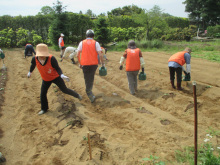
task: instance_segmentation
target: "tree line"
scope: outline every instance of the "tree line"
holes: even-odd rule
[[[65,34],[65,43],[70,44],[76,44],[85,38],[85,31],[90,28],[95,30],[95,39],[99,41],[103,46],[111,42],[117,42],[131,39],[138,40],[150,40],[154,39],[171,40],[184,40],[188,37],[195,36],[197,29],[199,25],[191,25],[191,19],[172,16],[166,13],[163,13],[161,8],[156,5],[151,9],[147,10],[140,8],[135,5],[121,7],[112,10],[106,14],[102,13],[97,16],[89,9],[84,15],[80,10],[80,13],[74,13],[65,11],[65,8],[59,0],[57,0],[57,3],[52,6],[53,7],[47,6],[42,7],[40,12],[35,16],[16,16],[14,17],[7,15],[0,17],[0,47],[19,47],[23,46],[27,43],[31,43],[35,45],[42,42],[52,45],[57,46],[57,41],[61,32]],[[214,23],[211,20],[211,25]],[[187,4],[187,1],[183,2]]]

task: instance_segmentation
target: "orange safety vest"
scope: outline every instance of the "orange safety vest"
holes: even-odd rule
[[[134,49],[127,49],[127,53],[126,66],[126,71],[139,71],[140,69],[140,58],[139,53],[140,55],[140,49],[138,48]]]
[[[173,55],[169,58],[168,62],[172,61],[177,63],[182,66],[186,63],[184,56],[185,53],[187,53],[187,51],[181,51],[183,52],[178,52]]]
[[[43,80],[46,81],[51,81],[58,77],[59,77],[59,75],[56,70],[56,69],[52,67],[51,62],[52,55],[49,55],[48,60],[47,58],[47,63],[45,65],[41,65],[41,64],[37,59],[37,57],[35,57],[36,65],[40,73]]]
[[[62,37],[61,36],[58,40],[58,44],[61,37],[62,42],[61,40],[61,42],[60,46],[63,47],[64,45],[64,41]]]
[[[83,39],[82,46],[82,53],[80,63],[82,65],[98,65],[98,58],[97,56],[98,54],[96,50],[96,41],[94,40],[89,39],[85,39],[84,41]]]

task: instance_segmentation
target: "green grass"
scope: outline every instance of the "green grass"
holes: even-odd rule
[[[142,52],[146,51],[151,52],[166,52],[172,55],[173,54],[179,51],[183,50],[187,47],[191,48],[192,50],[191,56],[197,58],[205,59],[210,61],[219,62],[220,62],[220,38],[209,42],[193,41],[188,42],[184,41],[165,41],[163,42],[159,40],[145,41],[137,41],[136,43],[137,47],[141,49]],[[108,51],[123,51],[128,48],[127,47],[128,41],[124,41],[122,42],[118,42],[117,45],[112,46],[108,47]]]

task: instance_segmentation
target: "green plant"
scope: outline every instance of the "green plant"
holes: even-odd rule
[[[210,134],[206,134],[206,136],[204,140],[204,143],[200,145],[200,146],[197,153],[197,161],[202,165],[219,165],[220,163],[220,148],[213,144],[213,136],[218,136],[220,132],[218,131],[216,131],[211,128],[210,127],[208,131],[206,131]],[[185,163],[189,163],[190,165],[194,165],[194,147],[190,146],[192,147],[186,147],[182,150],[184,151],[176,151],[176,158],[177,162]]]
[[[151,155],[150,156],[149,158],[145,158],[141,159],[144,161],[148,161],[154,165],[164,165],[166,164],[162,161],[157,160],[159,159],[159,157]]]

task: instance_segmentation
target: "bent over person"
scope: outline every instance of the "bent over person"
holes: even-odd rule
[[[59,66],[57,61],[55,57],[50,54],[49,54],[47,45],[45,44],[38,44],[36,48],[36,56],[32,58],[30,69],[30,70],[27,75],[28,78],[30,78],[31,74],[37,65],[38,69],[42,78],[41,92],[40,96],[41,104],[41,110],[38,114],[40,115],[46,113],[49,109],[48,105],[47,92],[52,83],[55,83],[60,89],[63,93],[70,95],[79,99],[80,100],[82,99],[81,95],[80,95],[74,91],[66,87],[64,80],[69,81],[69,78],[63,74],[61,69]]]
[[[172,88],[176,89],[175,85],[174,84],[175,74],[176,72],[177,82],[177,90],[183,90],[182,86],[181,88],[182,76],[182,71],[190,77],[191,67],[190,62],[191,58],[191,54],[192,50],[189,48],[185,48],[185,50],[180,52],[178,52],[171,56],[168,61],[168,64],[170,76],[170,80]],[[183,66],[186,62],[186,71]]]
[[[33,56],[33,52],[36,56],[36,53],[32,45],[30,44],[26,44],[25,48],[24,57],[25,59],[27,55],[28,56]]]
[[[69,46],[67,48],[64,46],[63,48],[64,52],[63,57],[62,55],[61,62],[62,62],[67,53],[70,53],[69,57],[71,60],[73,65],[74,64],[76,63],[74,59],[74,57],[75,57],[77,53],[77,49],[73,47]]]
[[[137,91],[137,79],[138,73],[140,69],[141,68],[142,68],[142,72],[144,72],[144,68],[145,64],[144,60],[142,56],[142,53],[140,49],[136,47],[135,41],[131,40],[128,44],[128,49],[126,49],[120,61],[120,65],[119,69],[121,70],[123,69],[123,65],[126,58],[126,70],[129,87],[130,93],[134,96]]]

